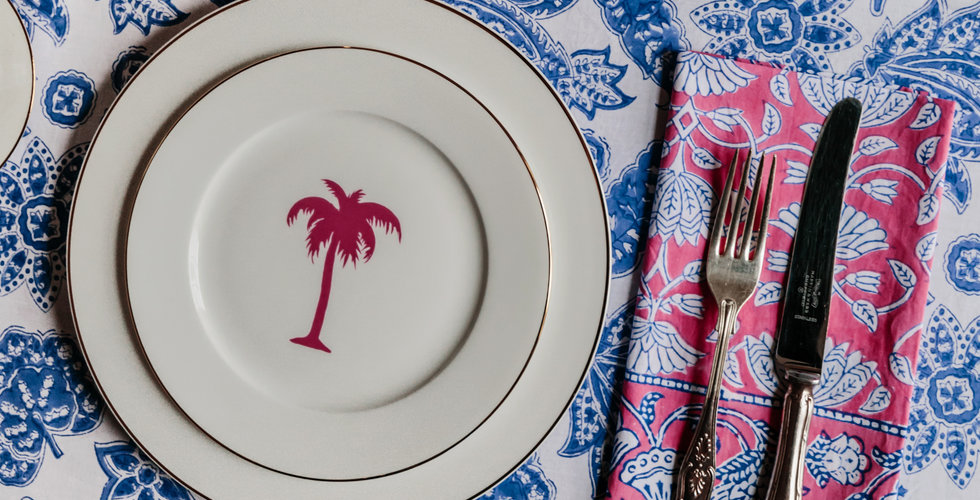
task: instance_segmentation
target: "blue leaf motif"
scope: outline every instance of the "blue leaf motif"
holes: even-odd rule
[[[625,94],[619,87],[619,82],[624,78],[627,66],[614,65],[609,60],[610,48],[601,50],[580,50],[570,55],[570,65],[572,72],[570,77],[558,79],[556,88],[567,103],[584,112],[589,119],[593,119],[598,109],[617,109],[627,106],[635,99]]]
[[[877,329],[878,323],[878,312],[874,305],[868,301],[863,299],[854,301],[851,305],[851,311],[854,317],[868,328],[872,333]]]
[[[871,379],[877,375],[877,364],[872,361],[862,361],[862,355],[860,351],[854,351],[848,354],[849,343],[845,342],[835,346],[829,337],[826,345],[820,384],[814,393],[814,401],[816,405],[824,407],[832,407],[844,404],[854,398],[868,383]]]
[[[868,398],[859,409],[862,413],[869,414],[879,413],[887,409],[891,401],[891,394],[886,387],[880,386],[872,391]]]
[[[659,207],[655,220],[655,231],[665,237],[673,236],[678,244],[689,243],[695,246],[701,237],[707,237],[712,201],[714,197],[712,190],[705,180],[699,176],[672,168],[660,172],[656,195],[658,201],[654,204]]]
[[[919,111],[913,123],[909,125],[909,128],[914,129],[925,129],[937,123],[941,116],[941,108],[933,102],[927,102]]]
[[[733,132],[735,127],[739,125],[739,121],[735,117],[740,116],[743,111],[733,108],[720,108],[713,110],[702,113],[704,116],[710,119],[715,126],[720,129],[727,132]]]
[[[773,281],[760,284],[756,291],[754,298],[754,305],[757,307],[778,303],[780,299],[782,290],[782,285],[778,282]]]
[[[883,136],[869,136],[861,141],[858,148],[861,154],[868,156],[876,155],[888,150],[897,149],[898,145],[892,140]]]
[[[110,0],[110,14],[114,22],[114,34],[120,34],[127,24],[132,24],[144,35],[149,35],[151,26],[171,26],[179,23],[189,16],[175,7],[171,0]]]
[[[907,357],[897,352],[894,352],[889,355],[889,366],[892,373],[897,379],[906,384],[911,386],[914,385],[911,364]]]
[[[917,257],[924,263],[929,262],[933,257],[937,243],[937,233],[934,231],[923,236],[917,243],[915,249]]]
[[[789,260],[789,254],[790,253],[776,250],[769,250],[769,256],[767,260],[769,270],[775,272],[785,272],[788,270]]]
[[[649,227],[650,203],[653,182],[650,178],[653,173],[650,166],[653,161],[657,160],[661,145],[660,141],[654,141],[638,154],[634,162],[625,168],[620,174],[619,178],[609,184],[606,201],[610,224],[611,248],[613,255],[612,270],[615,276],[621,276],[630,273],[638,263],[638,257],[641,246],[645,243],[646,231]]]
[[[917,278],[915,274],[911,268],[903,262],[893,259],[888,259],[889,265],[896,279],[900,285],[907,289],[913,288],[916,284]]]
[[[805,133],[812,138],[813,141],[816,141],[819,135],[822,126],[817,123],[807,123],[800,125],[800,129]]]
[[[877,220],[868,216],[865,212],[859,211],[849,205],[845,205],[841,215],[841,224],[838,235],[837,258],[843,260],[853,260],[871,253],[888,247],[886,241],[887,233],[880,226]]]
[[[933,192],[928,192],[920,198],[918,205],[918,214],[915,222],[919,225],[924,225],[930,223],[937,217],[940,205],[938,197]]]
[[[972,196],[972,184],[968,169],[965,164],[954,156],[949,156],[947,160],[943,181],[944,190],[943,195],[951,202],[958,213],[963,214]]]
[[[708,150],[700,147],[695,147],[692,153],[692,159],[697,166],[703,169],[712,170],[721,167],[722,163]]]
[[[698,283],[701,282],[702,272],[702,259],[698,259],[688,263],[683,270],[683,276],[686,281],[694,283]]]
[[[737,357],[730,357],[725,364],[723,374],[724,378],[731,386],[739,388],[745,387],[741,378],[740,371],[740,364]]]
[[[56,46],[62,45],[66,38],[69,28],[69,21],[68,10],[63,0],[50,0],[46,1],[28,0],[11,0],[13,4],[24,23],[26,29],[33,41],[34,27],[38,28],[50,36]]]
[[[898,195],[896,188],[899,181],[882,179],[874,179],[866,183],[860,184],[860,189],[874,200],[891,205],[894,197]]]
[[[779,73],[770,79],[770,89],[772,94],[778,101],[787,106],[792,106],[793,104],[789,89],[789,83],[785,73]]]
[[[762,132],[770,136],[777,134],[780,130],[782,126],[782,118],[780,113],[773,105],[766,101],[764,108],[764,114],[762,124]]]
[[[786,176],[782,182],[785,184],[804,184],[807,178],[809,166],[801,162],[793,160],[786,160],[787,167]]]
[[[768,333],[762,333],[758,338],[747,336],[744,342],[746,356],[749,363],[750,372],[757,385],[758,389],[767,394],[771,395],[775,393],[779,385],[776,378],[772,358],[772,351],[773,339]]]
[[[606,0],[598,4],[602,11],[602,18],[608,29],[618,37],[624,50],[643,72],[645,77],[651,78],[660,85],[664,82],[665,56],[679,50],[688,48],[690,44],[686,38],[684,25],[678,20],[676,8],[672,2],[638,2],[634,0]]]
[[[923,165],[929,165],[929,164],[936,154],[937,148],[941,138],[940,136],[934,136],[924,140],[916,149],[915,156],[917,162]]]

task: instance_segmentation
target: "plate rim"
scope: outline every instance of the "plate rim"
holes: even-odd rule
[[[125,205],[130,217],[120,237],[122,245],[121,279],[127,311],[137,346],[150,374],[182,416],[207,437],[232,454],[259,467],[281,474],[299,479],[327,482],[354,482],[381,478],[401,473],[418,467],[441,456],[465,440],[490,419],[509,396],[522,377],[538,345],[547,318],[551,295],[551,286],[553,267],[552,244],[547,215],[535,175],[520,146],[506,127],[486,104],[458,82],[441,71],[411,57],[386,50],[355,45],[327,45],[292,49],[272,54],[248,63],[220,79],[194,99],[183,106],[180,112],[176,114],[150,150],[144,163],[138,166],[138,178],[134,184],[134,195]],[[146,349],[132,307],[132,293],[129,283],[129,245],[131,229],[135,222],[132,215],[147,174],[160,150],[173,131],[194,107],[226,83],[247,71],[267,62],[297,54],[324,50],[337,51],[360,51],[392,57],[413,64],[451,84],[481,108],[504,134],[519,157],[533,187],[539,211],[534,215],[539,215],[542,219],[547,252],[547,283],[543,305],[532,345],[524,358],[520,369],[502,397],[477,423],[458,439],[427,458],[388,472],[360,477],[338,479],[313,477],[281,470],[244,455],[221,441],[201,426],[195,419],[191,417],[163,382]]]
[[[30,88],[29,97],[21,126],[17,132],[18,136],[10,145],[9,151],[4,151],[0,148],[0,164],[9,160],[23,137],[28,125],[31,114],[34,109],[34,100],[36,96],[37,88],[37,71],[30,36],[18,10],[11,0],[11,2],[7,2],[10,10],[16,20],[22,34],[26,46],[31,68]]]
[[[500,476],[469,498],[475,498],[509,476],[523,464],[551,434],[567,412],[594,363],[606,318],[612,276],[608,210],[603,187],[583,132],[556,90],[540,70],[527,57],[500,35],[488,27],[457,9],[436,0],[421,0],[417,3],[435,7],[481,30],[514,55],[532,73],[562,111],[566,122],[572,128],[584,155],[580,155],[591,167],[591,181],[594,185],[602,215],[600,219],[604,234],[602,254],[605,258],[602,272],[605,280],[596,317],[596,324],[588,357],[576,381],[575,390],[571,392],[561,410],[536,442],[531,445],[529,451]],[[71,244],[76,212],[72,210],[69,215],[68,234],[66,245],[66,275],[71,319],[80,350],[88,366],[88,371],[107,408],[119,425],[141,450],[163,470],[189,490],[204,498],[209,498],[184,480],[156,457],[140,440],[119,413],[115,406],[107,396],[103,384],[92,368],[91,360],[80,328],[71,268]],[[196,28],[221,14],[240,6],[250,4],[252,0],[240,0],[204,15],[187,26],[161,45],[122,88],[107,110],[92,137],[91,143],[95,143],[101,135],[109,117],[123,96],[157,57]],[[87,155],[79,171],[76,186],[80,184],[91,157]],[[160,127],[166,126],[173,118],[169,115]],[[131,321],[123,320],[130,327]]]

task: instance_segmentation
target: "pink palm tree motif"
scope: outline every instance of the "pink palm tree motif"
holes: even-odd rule
[[[308,215],[307,232],[307,249],[312,262],[317,257],[321,248],[327,245],[320,294],[310,332],[306,336],[293,338],[291,342],[328,353],[332,351],[319,339],[330,294],[335,257],[339,255],[343,267],[350,261],[356,266],[358,259],[366,263],[374,254],[376,241],[373,226],[384,228],[386,235],[396,231],[400,243],[401,233],[399,220],[389,209],[377,203],[360,201],[364,194],[362,190],[357,190],[347,195],[337,183],[327,179],[322,180],[337,200],[336,206],[324,198],[316,197],[306,197],[296,202],[288,212],[286,224],[291,226],[299,214]]]

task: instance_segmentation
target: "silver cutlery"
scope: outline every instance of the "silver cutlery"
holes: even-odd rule
[[[831,299],[838,227],[852,151],[854,147],[862,110],[861,102],[847,97],[835,105],[826,119],[817,139],[808,174],[794,240],[775,350],[775,366],[777,374],[786,385],[775,463],[766,500],[798,500],[802,497],[803,461],[808,438],[808,429],[814,406],[813,391],[820,379]]]
[[[727,230],[723,230],[739,154],[732,160],[724,189],[714,211],[712,228],[708,242],[706,270],[708,286],[716,300],[719,311],[716,329],[718,333],[710,377],[702,412],[690,445],[681,463],[674,500],[708,500],[714,481],[716,424],[723,369],[727,358],[729,341],[734,330],[738,311],[754,292],[758,282],[764,258],[769,213],[775,167],[775,156],[771,163],[760,225],[755,241],[754,255],[750,258],[758,202],[761,193],[762,169],[765,159],[764,155],[759,159],[754,186],[745,224],[739,232],[749,172],[752,167],[752,156],[750,152],[743,166],[735,204]],[[725,248],[721,244],[723,234],[727,234]]]

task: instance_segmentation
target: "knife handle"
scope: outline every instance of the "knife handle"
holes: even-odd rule
[[[804,473],[804,459],[810,422],[814,407],[813,390],[815,384],[811,381],[790,378],[784,398],[783,410],[774,468],[772,474],[766,500],[799,500],[803,497],[802,484]]]

